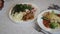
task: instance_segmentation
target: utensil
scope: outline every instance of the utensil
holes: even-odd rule
[[[55,4],[52,4],[47,8],[50,9],[60,10],[60,6]]]

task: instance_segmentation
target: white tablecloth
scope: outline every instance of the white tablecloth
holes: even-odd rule
[[[4,7],[0,12],[0,34],[44,34],[42,33],[37,31],[33,28],[34,26],[34,22],[30,23],[17,24],[10,20],[8,16],[9,9],[12,4],[13,6],[13,3],[22,3],[26,2],[30,3],[34,3],[39,7],[40,11],[43,10],[47,9],[47,7],[51,4],[56,4],[60,6],[60,0],[5,0]],[[56,34],[60,34],[60,32],[58,33],[54,33]]]

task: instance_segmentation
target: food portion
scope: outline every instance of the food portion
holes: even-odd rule
[[[53,10],[50,12],[49,11],[44,13],[42,19],[43,19],[43,23],[45,27],[53,29],[60,27],[60,14],[55,13]]]
[[[16,4],[13,8],[11,12],[11,14],[12,18],[16,21],[21,21],[21,20],[25,21],[29,20],[34,19],[34,14],[36,10],[36,9],[33,5],[29,4]]]
[[[3,8],[4,4],[4,0],[0,0],[0,10]]]

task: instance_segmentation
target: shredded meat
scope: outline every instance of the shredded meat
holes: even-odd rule
[[[34,17],[34,15],[31,11],[30,13],[27,13],[27,14],[23,16],[23,20],[26,20],[24,21],[31,19],[35,18]]]

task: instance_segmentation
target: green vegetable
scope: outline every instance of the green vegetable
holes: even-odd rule
[[[31,5],[23,4],[17,4],[16,6],[15,4],[15,8],[14,6],[12,12],[15,14],[16,12],[19,13],[20,11],[23,12],[25,11],[25,9],[31,10],[32,8],[32,6]],[[15,12],[13,12],[13,11],[14,11]]]
[[[26,9],[24,9],[22,4],[17,4],[14,8],[15,13],[16,12],[18,12],[22,11],[22,12]]]
[[[49,19],[45,17],[41,17],[43,18],[42,19],[47,20]]]
[[[52,22],[51,24],[50,22],[50,28],[55,29],[57,26],[58,28],[58,23],[56,23]]]

